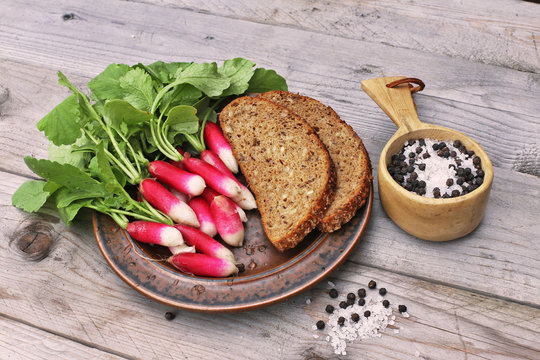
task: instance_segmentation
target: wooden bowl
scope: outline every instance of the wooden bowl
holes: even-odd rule
[[[378,178],[379,194],[383,207],[390,218],[401,228],[410,234],[424,240],[439,241],[445,241],[459,238],[472,232],[481,222],[487,203],[493,179],[493,169],[490,159],[481,147],[469,137],[457,131],[443,127],[420,122],[411,93],[422,90],[424,86],[420,80],[407,78],[401,76],[370,79],[362,81],[362,88],[383,110],[399,128],[381,152],[378,168]],[[387,169],[387,165],[391,160],[391,156],[400,151],[407,140],[420,138],[447,141],[460,140],[468,150],[473,150],[481,159],[482,168],[485,173],[484,182],[476,189],[465,195],[452,198],[430,198],[418,195],[405,189],[393,179]],[[420,84],[420,87],[410,88],[409,82]]]

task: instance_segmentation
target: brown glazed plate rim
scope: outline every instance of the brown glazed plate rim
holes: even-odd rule
[[[109,217],[97,212],[93,212],[93,228],[100,249],[104,257],[111,267],[122,279],[136,290],[154,300],[169,306],[195,311],[208,312],[229,312],[249,310],[277,303],[302,292],[325,278],[343,262],[359,241],[367,226],[371,214],[373,199],[373,185],[371,182],[369,195],[363,207],[359,209],[354,217],[338,231],[331,233],[320,233],[316,230],[310,234],[299,251],[279,254],[269,245],[269,254],[278,254],[278,262],[273,267],[256,272],[250,271],[247,266],[245,272],[233,277],[225,278],[216,278],[200,277],[181,273],[165,262],[153,260],[166,258],[166,252],[161,256],[156,256],[152,249],[136,242]],[[268,242],[262,231],[251,233],[247,231],[246,243],[255,238],[263,243]],[[259,225],[258,213],[248,220]],[[240,254],[241,249],[234,249],[235,255]],[[264,252],[257,255],[264,256]]]

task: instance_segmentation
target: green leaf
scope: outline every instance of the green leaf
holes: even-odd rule
[[[180,68],[176,74],[176,80],[173,82],[179,84],[186,83],[191,84],[200,90],[208,96],[213,97],[222,95],[223,91],[230,87],[230,79],[229,79],[218,72],[217,65],[214,61],[213,63],[193,63],[184,69]]]
[[[80,114],[76,95],[71,95],[58,105],[42,119],[38,122],[37,127],[40,131],[44,131],[45,135],[56,145],[66,145],[74,143],[81,135],[81,131],[79,122]]]
[[[120,85],[124,92],[123,98],[136,108],[146,111],[150,111],[155,97],[156,93],[152,84],[152,79],[145,71],[140,68],[136,68],[128,71],[120,80]]]
[[[62,220],[67,226],[71,225],[73,220],[78,213],[80,209],[89,205],[92,203],[92,199],[85,199],[81,200],[75,201],[66,206],[58,208],[58,212]]]
[[[129,65],[121,64],[110,64],[104,71],[89,82],[88,86],[95,98],[102,100],[121,99],[124,97],[124,90],[120,84],[120,80],[130,69]]]
[[[86,168],[87,165],[90,158],[90,153],[83,151],[76,151],[82,148],[86,147],[89,143],[89,141],[86,137],[82,136],[72,145],[62,145],[58,146],[53,143],[49,143],[48,152],[49,160],[57,162],[61,164],[69,164],[74,166],[78,168]]]
[[[218,72],[230,80],[230,86],[220,96],[238,95],[242,94],[249,88],[249,81],[252,77],[254,73],[253,68],[256,64],[244,58],[234,58],[236,59],[226,60],[222,66],[218,70]]]
[[[104,150],[103,143],[98,143],[96,151],[97,166],[99,173],[99,178],[104,182],[106,187],[108,191],[114,194],[123,194],[123,187],[119,183],[114,173],[107,157]]]
[[[175,87],[173,91],[169,91],[163,98],[160,108],[161,111],[164,112],[173,107],[179,105],[192,105],[198,101],[203,95],[201,91],[192,85],[188,84],[182,84],[176,87]]]
[[[106,122],[112,127],[118,130],[124,130],[122,131],[125,135],[128,129],[134,126],[138,129],[143,124],[150,121],[152,117],[150,113],[138,109],[134,107],[128,102],[124,100],[110,100],[105,103],[103,110],[103,115]],[[122,124],[126,124],[126,128],[122,128]]]
[[[274,90],[280,90],[287,91],[288,87],[285,79],[279,75],[273,70],[269,70],[262,68],[257,68],[249,82],[249,86],[246,92],[253,93],[262,93]]]
[[[166,63],[162,61],[157,61],[145,67],[150,69],[163,83],[167,84],[171,82],[175,79],[175,75],[179,69],[184,69],[192,63],[182,62],[176,62]]]
[[[196,117],[197,110],[195,107],[184,105],[180,105],[171,109],[167,115],[167,119],[164,124],[164,126],[169,126],[172,132],[179,133],[192,134],[197,132],[199,127],[199,120],[197,116]]]
[[[58,81],[60,85],[67,86],[76,97],[79,105],[80,115],[79,122],[80,126],[84,126],[88,121],[95,120],[101,120],[90,103],[88,97],[73,85],[69,81],[64,74],[59,71],[58,73],[59,79]]]
[[[39,160],[29,156],[24,159],[30,170],[43,178],[53,182],[70,190],[81,195],[79,198],[104,197],[108,195],[108,193],[104,186],[100,183],[81,170],[69,164],[62,164],[45,159]]]
[[[52,182],[47,182],[35,180],[28,180],[20,186],[12,196],[12,204],[21,209],[28,212],[34,212],[39,210],[45,203],[51,194],[55,192],[58,189],[58,185]]]

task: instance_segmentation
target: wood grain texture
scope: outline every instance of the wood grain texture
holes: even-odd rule
[[[240,353],[244,359],[291,359],[334,358],[332,347],[311,328],[318,319],[328,319],[323,307],[332,301],[326,293],[330,287],[324,281],[309,291],[272,307],[239,314],[202,314],[173,310],[147,299],[121,281],[102,259],[85,216],[68,230],[49,216],[24,214],[8,205],[7,193],[3,192],[0,197],[4,228],[0,234],[0,313],[54,334],[127,357],[146,359],[180,358],[193,359],[237,359]],[[416,352],[429,358],[510,359],[533,359],[540,355],[538,336],[540,313],[539,309],[421,280],[375,268],[359,265],[354,256],[331,277],[342,295],[365,286],[371,278],[389,290],[387,297],[394,305],[407,304],[411,318],[402,318],[396,312],[399,335],[390,330],[382,338],[350,344],[347,351],[351,358],[390,359],[414,359]],[[11,241],[22,227],[36,221],[44,222],[52,228],[53,240],[49,255],[41,261],[27,261],[14,251]],[[10,192],[25,179],[3,173],[1,188]],[[174,321],[165,321],[165,311],[174,311],[177,315]]]
[[[0,337],[0,356],[4,359],[18,360],[37,359],[50,360],[48,359],[69,360],[77,359],[86,360],[100,359],[107,360],[114,360],[125,359],[125,357],[118,356],[92,347],[89,347],[69,339],[62,338],[62,337],[10,319],[0,316],[0,326],[3,336]]]
[[[424,1],[389,0],[379,1],[361,1],[357,0],[337,1],[312,1],[306,0],[290,2],[285,0],[271,1],[236,1],[234,6],[223,0],[200,1],[186,0],[160,0],[159,4],[193,11],[280,26],[296,28],[338,36],[344,38],[357,39],[465,59],[477,62],[507,67],[522,71],[536,72],[540,71],[540,57],[539,53],[540,29],[538,22],[540,15],[540,8],[531,2],[521,1],[510,2],[502,0],[490,1],[489,6],[481,0],[463,2],[456,0],[441,2],[436,0]],[[156,3],[152,1],[137,0],[141,2]]]
[[[389,290],[388,299],[394,304],[407,304],[411,318],[397,317],[398,334],[389,331],[381,338],[348,345],[348,358],[391,359],[540,359],[540,258],[538,208],[540,189],[540,120],[539,5],[523,1],[445,1],[311,1],[237,2],[176,0],[98,1],[94,2],[46,0],[41,2],[8,0],[0,2],[0,250],[0,358],[38,358],[229,359],[336,359],[323,334],[311,329],[316,320],[327,319],[328,284],[324,282],[297,297],[268,308],[239,314],[211,315],[174,310],[145,298],[116,277],[99,252],[86,211],[71,228],[65,228],[54,214],[26,214],[12,207],[10,197],[18,186],[34,175],[23,165],[23,155],[47,156],[47,141],[34,125],[69,93],[57,84],[56,71],[61,70],[80,87],[112,62],[192,61],[219,61],[237,56],[250,58],[260,66],[273,68],[286,77],[291,89],[316,98],[333,107],[364,139],[376,172],[380,152],[397,128],[360,88],[360,81],[368,78],[396,75],[415,76],[425,81],[426,89],[414,97],[421,121],[452,128],[473,137],[488,153],[494,165],[494,183],[485,216],[478,229],[463,239],[442,243],[425,242],[403,233],[383,212],[377,190],[369,228],[350,258],[332,277],[342,295],[365,285],[371,278]],[[38,249],[38,240],[20,249],[16,244],[22,232],[39,230],[45,249]],[[175,311],[174,321],[164,320],[165,311]]]

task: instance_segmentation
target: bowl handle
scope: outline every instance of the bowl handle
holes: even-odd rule
[[[412,92],[421,91],[425,86],[421,80],[413,78],[408,78],[401,76],[395,76],[393,77],[387,77],[368,79],[361,82],[362,89],[369,95],[390,118],[398,127],[400,131],[406,133],[424,127],[418,116],[415,104],[412,98]],[[412,87],[411,82],[420,85],[417,87]]]

